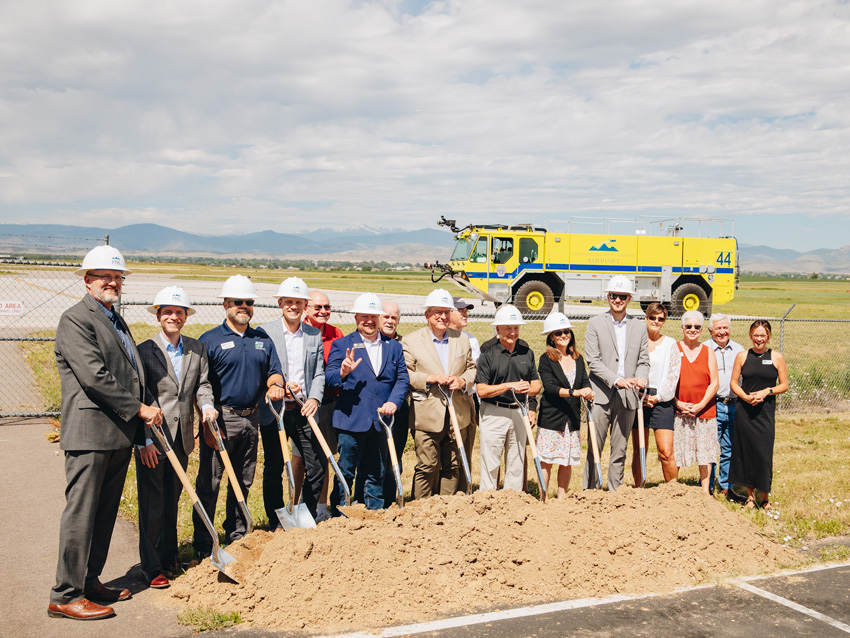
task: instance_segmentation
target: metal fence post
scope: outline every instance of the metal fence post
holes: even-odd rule
[[[795,302],[786,312],[780,319],[780,352],[784,352],[784,340],[785,320],[790,313],[796,305]]]

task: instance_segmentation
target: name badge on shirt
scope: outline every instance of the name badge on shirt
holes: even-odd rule
[[[771,359],[767,359],[762,361],[762,365],[773,365],[772,361]]]
[[[364,349],[367,347],[366,344],[361,342],[362,343],[356,343],[352,345],[352,349]]]
[[[255,344],[255,350],[263,350],[264,348],[264,343],[260,341],[256,341]]]
[[[229,342],[222,343],[220,347],[221,347],[222,350],[226,350],[231,349],[235,347],[235,345],[233,341],[229,341]]]

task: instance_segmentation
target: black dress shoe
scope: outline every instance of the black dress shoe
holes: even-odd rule
[[[131,598],[131,592],[127,589],[120,589],[107,587],[99,581],[95,582],[85,587],[84,594],[88,599],[112,603],[122,601]]]
[[[55,618],[67,618],[79,620],[96,620],[111,617],[115,615],[114,610],[110,607],[102,606],[84,598],[67,604],[49,604],[48,611],[48,616]]]

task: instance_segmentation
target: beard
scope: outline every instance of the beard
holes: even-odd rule
[[[240,308],[232,308],[227,311],[227,316],[234,324],[242,326],[249,324],[251,319],[252,315],[251,313],[243,312],[239,312]]]
[[[120,295],[116,292],[104,289],[92,290],[91,294],[96,300],[105,305],[109,305],[110,306],[118,302]]]

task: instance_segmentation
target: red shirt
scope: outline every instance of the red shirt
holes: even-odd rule
[[[324,362],[326,366],[332,343],[337,339],[344,336],[342,330],[328,323],[323,326],[321,334],[324,352]],[[339,389],[326,384],[324,394],[323,403],[327,403],[336,399],[339,393]],[[307,325],[312,325],[306,322]]]

